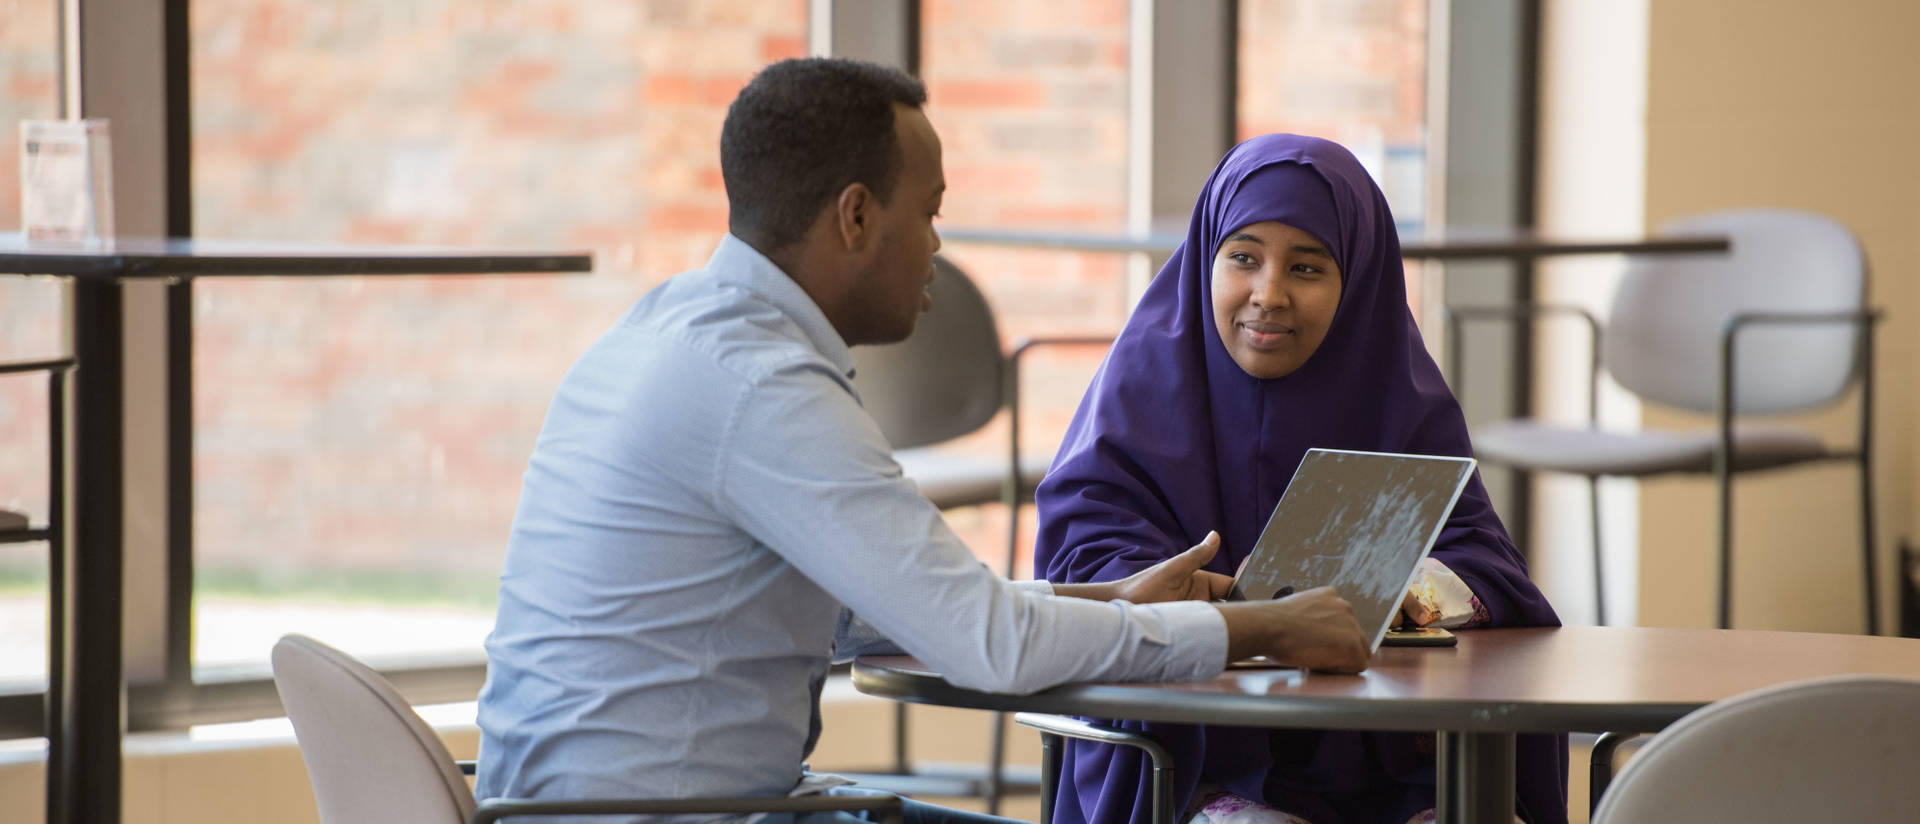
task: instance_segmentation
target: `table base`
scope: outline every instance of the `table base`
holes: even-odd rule
[[[1516,737],[1509,733],[1473,733],[1442,731],[1437,733],[1436,810],[1438,824],[1511,824],[1514,820],[1514,782]]]

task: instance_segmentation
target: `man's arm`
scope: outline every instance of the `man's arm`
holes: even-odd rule
[[[1042,596],[999,577],[982,566],[893,462],[883,436],[838,377],[822,364],[801,363],[757,380],[726,417],[716,448],[715,504],[735,524],[780,555],[853,612],[960,686],[1022,693],[1073,680],[1161,680],[1211,677],[1226,664],[1226,622],[1215,608],[1200,602],[1136,605]]]
[[[1371,650],[1353,615],[1351,606],[1330,587],[1319,587],[1271,601],[1243,601],[1216,604],[1227,624],[1229,661],[1264,655],[1279,663],[1310,669],[1355,673],[1365,668]]]
[[[1230,590],[1232,578],[1202,569],[1219,549],[1218,533],[1210,533],[1203,542],[1181,554],[1121,581],[1079,584],[1068,584],[1033,581],[1012,582],[1016,588],[1037,593],[1097,601],[1121,600],[1133,603],[1153,603],[1188,600],[1210,601],[1224,598]],[[850,610],[843,608],[836,632],[835,663],[847,661],[862,655],[904,654],[902,650],[879,631]]]

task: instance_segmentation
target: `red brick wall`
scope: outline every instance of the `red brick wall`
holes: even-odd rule
[[[554,385],[570,361],[649,285],[702,262],[726,226],[717,165],[718,128],[727,102],[761,64],[805,51],[805,0],[613,3],[586,0],[417,0],[346,7],[275,0],[199,0],[193,8],[195,226],[209,236],[592,249],[598,266],[591,277],[205,282],[196,287],[197,548],[203,569],[262,567],[296,576],[309,568],[387,569],[489,580],[496,572],[528,452]]]
[[[1427,0],[1242,0],[1239,75],[1240,137],[1283,131],[1320,135],[1349,145],[1362,155],[1378,144],[1423,148],[1425,140],[1425,100],[1427,36]]]

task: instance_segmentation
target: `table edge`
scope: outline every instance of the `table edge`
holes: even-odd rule
[[[1578,731],[1655,732],[1709,702],[1647,702],[1628,706],[1571,702],[1488,702],[1408,698],[1392,699],[1337,696],[1294,696],[1282,701],[1255,695],[1193,692],[1169,693],[1153,684],[1072,684],[1025,695],[989,693],[956,687],[936,675],[904,671],[857,659],[851,669],[852,684],[860,693],[904,702],[1006,712],[1027,712],[1146,721],[1259,727],[1356,729],[1390,731],[1451,731],[1526,733]],[[1455,723],[1436,725],[1434,718],[1456,719]]]
[[[191,279],[207,277],[366,276],[390,276],[591,273],[591,252],[537,253],[432,251],[382,253],[376,252],[331,254],[320,248],[310,253],[295,251],[266,253],[173,255],[144,253],[66,254],[58,251],[0,252],[0,274],[64,276],[105,279]]]

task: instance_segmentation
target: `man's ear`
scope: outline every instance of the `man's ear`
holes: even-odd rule
[[[872,191],[863,183],[851,183],[841,191],[835,201],[835,213],[837,229],[845,251],[858,251],[871,241],[874,235],[872,229],[877,200]]]

